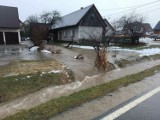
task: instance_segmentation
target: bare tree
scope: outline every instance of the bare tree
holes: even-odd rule
[[[36,15],[30,15],[23,23],[24,32],[26,37],[29,37],[31,33],[30,32],[30,23],[39,23],[40,21],[39,22],[39,17]]]
[[[137,14],[133,12],[128,15],[125,15],[121,17],[117,20],[113,22],[114,27],[117,31],[121,30],[122,31],[124,35],[130,36],[131,40],[131,43],[134,44],[135,44],[135,41],[138,41],[139,44],[139,37],[143,34],[142,23],[144,22],[145,18],[145,17],[139,14]]]
[[[40,16],[40,19],[42,23],[46,23],[46,25],[49,21],[51,14],[50,12],[45,11],[44,10]]]
[[[25,22],[28,23],[32,22],[33,23],[39,23],[40,21],[39,22],[39,17],[36,15],[30,15],[26,20]]]
[[[60,13],[61,12],[59,12],[55,10],[51,12],[44,11],[40,16],[40,20],[44,23],[48,24],[50,28],[55,25],[57,21],[61,21],[62,19]]]
[[[127,15],[124,15],[117,20],[114,21],[114,27],[117,29],[122,29],[126,26],[128,26],[128,24],[135,23],[136,22],[141,23],[145,21],[145,17],[143,15],[135,13],[136,12],[133,12]]]
[[[34,45],[39,46],[41,50],[44,49],[44,40],[47,40],[48,38],[48,26],[46,24],[40,23],[30,23],[31,31],[32,40],[34,44]]]
[[[102,33],[98,33],[97,31],[97,33],[93,32],[88,33],[85,31],[80,31],[82,32],[86,35],[87,35],[89,39],[82,39],[80,42],[80,43],[91,46],[93,47],[96,53],[95,65],[100,72],[104,72],[106,71],[108,66],[107,59],[106,46],[102,41]]]
[[[43,46],[43,40],[47,40],[48,42],[49,28],[50,30],[52,26],[56,24],[56,22],[61,20],[61,16],[59,12],[55,10],[51,12],[45,12],[47,11],[41,12],[43,13],[39,15],[39,17],[36,15],[32,15],[28,17],[24,23],[25,23],[25,24],[24,28],[26,33],[31,36],[31,38],[34,43],[34,45],[40,46],[41,49],[45,48]]]

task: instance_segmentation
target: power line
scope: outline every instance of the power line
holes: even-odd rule
[[[143,6],[150,4],[153,4],[160,1],[160,0],[157,0],[155,1],[143,4],[131,6],[118,8],[105,9],[98,9],[101,10],[115,10],[126,9],[138,7]]]
[[[125,7],[117,8],[105,9],[98,9],[101,10],[119,10],[132,8],[139,6],[141,5],[137,5],[135,6]]]
[[[156,8],[155,8],[151,10],[145,11],[142,13],[148,13],[155,12],[155,10],[160,10],[160,7]]]
[[[157,1],[152,2],[139,5],[136,5],[136,7],[132,8],[132,5],[131,8],[120,12],[114,13],[111,15],[109,16],[112,16],[126,12],[138,9],[144,7],[145,7],[152,4],[159,2],[160,2],[160,0],[155,0]],[[125,7],[128,8],[130,7]],[[118,7],[118,9],[119,9],[119,8]]]

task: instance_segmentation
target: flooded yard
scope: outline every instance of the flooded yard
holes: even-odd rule
[[[86,46],[82,46],[74,45],[72,49],[67,49],[63,47],[58,46],[54,46],[55,49],[59,49],[61,50],[61,54],[55,54],[43,52],[30,51],[29,48],[34,45],[29,41],[25,41],[20,45],[13,45],[3,46],[5,45],[0,46],[0,66],[3,66],[8,64],[11,62],[16,61],[27,60],[25,61],[48,60],[55,60],[62,64],[63,64],[72,69],[75,75],[75,77],[77,81],[81,81],[87,76],[91,76],[100,74],[99,73],[94,65],[96,54],[93,48],[93,47]],[[116,62],[122,60],[135,61],[143,56],[147,56],[151,55],[158,54],[160,53],[160,48],[156,47],[157,48],[150,48],[137,50],[120,48],[121,47],[108,47],[107,50],[107,60],[116,67],[115,68],[115,69],[119,69],[119,68]],[[158,41],[153,41],[153,39],[140,39],[141,42],[145,42],[148,46],[152,45],[153,43],[160,44]],[[84,58],[83,60],[78,60],[73,58],[79,54],[83,54]]]
[[[13,73],[14,69],[15,71],[19,68],[21,68],[20,74],[32,72],[30,73],[33,73],[36,68],[36,71],[46,71],[46,69],[53,70],[52,67],[54,67],[59,64],[61,65],[56,69],[60,69],[63,65],[64,66],[72,70],[74,74],[75,78],[76,81],[72,83],[66,85],[56,86],[52,86],[48,87],[29,95],[25,96],[24,97],[9,103],[5,105],[0,105],[0,110],[4,112],[1,113],[6,114],[6,115],[15,113],[20,110],[27,109],[31,107],[38,105],[52,99],[57,98],[61,96],[65,96],[77,91],[83,90],[99,84],[102,84],[121,77],[132,74],[137,73],[152,67],[160,64],[160,60],[154,60],[146,61],[142,63],[137,63],[134,65],[123,68],[118,68],[120,67],[116,66],[115,60],[119,60],[124,59],[128,60],[140,57],[140,53],[134,52],[136,51],[126,50],[118,50],[118,51],[115,58],[115,49],[110,48],[110,50],[106,53],[107,55],[107,59],[108,59],[110,63],[114,64],[115,68],[115,70],[105,73],[99,73],[94,65],[94,62],[96,55],[93,49],[87,49],[87,47],[83,48],[83,46],[77,48],[77,46],[72,48],[73,49],[67,49],[63,47],[57,46],[55,46],[55,49],[61,49],[61,54],[56,54],[36,52],[30,51],[28,45],[15,45],[11,46],[0,46],[0,67],[4,69],[1,69],[1,72],[6,70],[5,69],[11,64],[12,64],[16,63],[17,67],[12,67],[14,68],[9,70],[11,71],[7,71],[4,73]],[[81,60],[74,59],[74,55],[75,56],[81,53],[83,53],[85,59]],[[22,61],[30,61],[30,65],[25,65],[27,64],[24,65]],[[28,70],[22,70],[26,69],[26,66]],[[3,111],[4,108],[7,111]],[[51,62],[46,62],[49,61]]]

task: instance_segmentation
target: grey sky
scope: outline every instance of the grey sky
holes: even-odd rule
[[[130,12],[134,11],[138,13],[143,14],[143,16],[146,16],[146,22],[149,22],[154,28],[155,24],[160,20],[159,12],[160,14],[160,1],[157,2],[153,4],[147,5],[143,7],[141,7],[135,10],[131,9],[133,10],[125,11],[128,9],[118,9],[120,8],[124,8],[132,6],[140,5],[153,2],[157,0],[67,0],[69,1],[65,0],[0,0],[0,5],[2,5],[18,7],[19,11],[19,15],[21,20],[23,21],[30,15],[35,14],[39,14],[43,11],[56,10],[60,11],[60,12],[62,16],[72,12],[76,10],[80,9],[80,7],[85,7],[91,4],[95,4],[97,8],[103,17],[105,17],[111,21],[114,19],[119,17]],[[114,9],[113,11],[113,8],[116,8],[116,10]]]

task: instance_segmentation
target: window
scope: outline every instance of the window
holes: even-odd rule
[[[64,37],[66,37],[66,31],[64,31],[63,34]]]
[[[74,37],[74,30],[71,30],[71,37]]]

